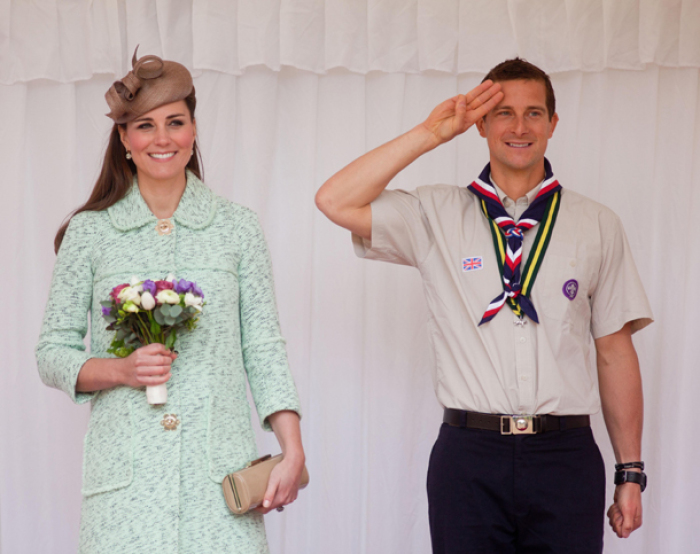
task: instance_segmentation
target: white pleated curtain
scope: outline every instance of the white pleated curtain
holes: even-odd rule
[[[700,482],[693,465],[700,452],[695,436],[695,403],[700,390],[695,292],[700,259],[692,218],[700,211],[700,1],[398,1],[303,0],[5,1],[0,4],[0,169],[0,283],[0,553],[75,553],[79,521],[82,441],[89,409],[40,384],[33,356],[53,265],[52,239],[63,218],[87,198],[96,176],[110,125],[103,96],[112,81],[126,72],[134,48],[183,62],[193,70],[198,96],[198,128],[207,182],[216,192],[258,211],[272,252],[281,321],[304,411],[302,427],[312,483],[292,507],[266,517],[272,553],[296,554],[421,553],[430,551],[425,478],[429,454],[442,417],[430,381],[431,354],[420,278],[415,270],[355,259],[348,233],[330,224],[313,206],[314,191],[333,173],[359,155],[419,123],[439,101],[474,87],[493,64],[519,54],[552,73],[561,120],[547,153],[562,184],[607,204],[622,217],[657,322],[636,337],[646,394],[644,452],[650,483],[645,499],[645,525],[626,542],[606,533],[606,553],[685,554],[700,550],[695,528]],[[472,130],[415,162],[390,185],[409,189],[426,183],[468,184],[488,159],[485,144]],[[600,415],[593,423],[611,481],[614,460]],[[277,452],[274,437],[258,433],[261,452]]]

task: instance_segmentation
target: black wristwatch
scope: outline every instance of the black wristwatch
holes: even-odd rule
[[[640,486],[641,492],[645,492],[644,491],[647,485],[647,475],[643,472],[637,472],[631,471],[619,470],[615,472],[614,482],[615,486],[630,482],[632,483],[636,483]]]

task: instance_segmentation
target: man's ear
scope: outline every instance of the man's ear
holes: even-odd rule
[[[548,139],[549,138],[551,138],[558,123],[559,119],[557,114],[555,113],[552,118],[550,123],[551,127],[549,135]]]
[[[487,116],[483,116],[483,117],[478,120],[477,119],[476,126],[481,137],[486,138],[485,125],[485,117]]]

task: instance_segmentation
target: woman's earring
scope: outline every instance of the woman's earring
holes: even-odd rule
[[[127,151],[125,156],[127,160],[131,160],[132,159],[132,155],[130,151]]]

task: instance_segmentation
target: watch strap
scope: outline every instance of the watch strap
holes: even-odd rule
[[[629,482],[639,484],[641,491],[643,493],[647,485],[647,475],[643,472],[638,472],[621,470],[615,473],[614,483],[616,486]]]

